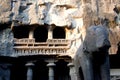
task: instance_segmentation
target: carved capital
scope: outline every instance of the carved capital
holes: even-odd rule
[[[33,62],[29,62],[24,65],[28,67],[33,67],[35,64]]]

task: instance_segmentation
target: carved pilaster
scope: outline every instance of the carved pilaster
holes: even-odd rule
[[[53,30],[52,26],[49,26],[48,29],[48,39],[52,39],[53,37]]]
[[[48,39],[53,39],[53,29],[56,27],[53,25],[49,25],[48,28]]]
[[[32,26],[34,27],[30,27],[29,35],[29,39],[33,39],[34,37],[34,31],[36,28],[36,26]]]

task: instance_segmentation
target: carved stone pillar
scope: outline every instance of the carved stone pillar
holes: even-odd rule
[[[52,39],[53,37],[53,28],[54,27],[50,26],[48,28],[48,39]]]
[[[76,73],[75,68],[73,63],[69,63],[68,66],[70,70],[69,73],[71,80],[78,80],[77,77],[78,77]]]
[[[32,27],[30,27],[29,35],[29,39],[33,39],[34,37],[34,31],[36,27],[34,26]]]
[[[53,63],[55,62],[50,62],[46,65],[49,67],[49,80],[54,80],[54,66],[57,66]]]
[[[53,31],[56,26],[54,25],[49,25],[48,28],[48,39],[53,39]]]
[[[66,28],[65,29],[66,35],[66,39],[70,39],[70,34],[71,36],[70,31],[70,30]]]
[[[27,68],[27,80],[32,80],[33,76],[33,72],[32,67],[35,65],[31,62],[30,62],[26,64]]]

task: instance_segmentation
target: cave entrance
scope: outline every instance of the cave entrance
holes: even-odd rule
[[[13,28],[14,38],[18,38],[19,39],[24,38],[28,38],[29,34],[29,27],[27,26],[18,26]]]
[[[53,38],[56,39],[65,39],[65,31],[63,27],[56,27],[53,31]]]
[[[67,66],[68,62],[66,62],[63,60],[58,60],[60,61],[56,62],[55,73],[55,80],[70,80],[69,71],[69,67]]]
[[[34,37],[36,42],[46,42],[48,35],[48,31],[46,26],[40,26],[36,28],[34,32]]]

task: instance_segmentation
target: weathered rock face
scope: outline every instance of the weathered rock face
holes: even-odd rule
[[[116,37],[120,37],[119,36],[115,34],[119,34],[119,27],[116,28],[116,24],[115,21],[117,21],[117,24],[119,24],[119,19],[115,20],[114,21],[115,16],[117,16],[119,15],[119,11],[120,9],[118,9],[118,13],[113,10],[115,8],[115,4],[117,8],[120,4],[120,0],[80,0],[0,0],[0,22],[2,24],[10,22],[12,22],[12,25],[10,26],[18,26],[22,24],[32,25],[33,24],[45,25],[44,24],[59,26],[64,27],[68,26],[66,27],[72,28],[72,30],[68,30],[68,33],[69,39],[75,39],[71,47],[72,47],[71,51],[73,51],[72,49],[77,50],[81,43],[82,42],[80,38],[82,32],[82,36],[84,40],[85,32],[86,28],[92,25],[100,25],[101,23],[101,19],[108,19],[109,23],[109,28],[112,33],[113,36],[110,37],[110,39],[113,49],[109,51],[111,52],[109,53],[116,53],[117,49],[117,48],[116,44],[120,41],[119,40],[118,38],[116,42]],[[115,23],[115,26],[114,24]],[[111,36],[111,33],[110,34]],[[115,42],[117,43],[114,43]],[[72,52],[71,53],[72,55]]]
[[[73,24],[72,22],[74,21],[73,17],[81,17],[81,13],[78,15],[75,14],[79,12],[77,11],[83,12],[79,10],[81,10],[80,6],[80,2],[82,1],[76,0],[49,0],[22,0],[16,1],[18,0],[12,2],[13,7],[12,10],[13,14],[14,12],[13,19],[14,20],[19,22],[17,23],[28,24],[41,24],[39,25],[44,24],[42,25],[46,24],[51,25],[51,24],[55,24],[57,26],[69,26]]]
[[[60,0],[3,0],[5,1],[0,0],[1,4],[0,14],[1,22],[7,22],[12,21],[14,20],[19,22],[17,23],[28,24],[55,24],[57,26],[63,26],[67,25],[69,26],[76,23],[73,22],[76,22],[76,18],[79,19],[79,18],[83,18],[86,25],[88,24],[91,25],[96,18],[97,17],[104,18],[106,17],[110,19],[110,18],[114,18],[114,14],[113,7],[114,9],[115,5],[119,5],[119,0],[98,0],[100,1],[94,0]],[[88,23],[86,24],[86,22],[90,22]]]
[[[117,54],[118,48],[120,45],[118,45],[120,41],[120,34],[119,36],[120,32],[120,27],[118,26],[114,27],[116,28],[110,28],[109,35],[110,40],[111,44],[111,48],[109,50],[110,54]]]
[[[120,24],[119,20],[120,14],[120,0],[0,0],[0,24],[11,23],[9,26],[11,26],[11,28],[22,25],[29,25],[35,27],[32,25],[46,25],[46,23],[48,27],[53,25],[61,27],[65,27],[65,32],[67,37],[64,39],[71,39],[72,41],[70,48],[67,53],[69,53],[67,55],[71,56],[71,58],[75,59],[75,56],[77,51],[81,51],[83,49],[80,49],[85,38],[86,34],[86,28],[87,28],[93,25],[94,26],[103,25],[105,19],[109,21],[106,24],[106,28],[109,30],[111,47],[109,51],[110,54],[114,54],[118,51],[118,47],[117,44],[120,43],[120,35],[119,37],[120,29]],[[8,56],[11,55],[13,47],[13,34],[9,28],[7,28],[3,30],[1,30],[4,26],[0,26],[0,50],[0,55],[4,56]],[[76,66],[78,67],[81,65],[79,64]],[[51,32],[50,32],[51,34],[53,33]],[[115,7],[116,4],[116,9]]]
[[[12,20],[11,17],[12,19],[12,13],[11,8],[12,10],[11,1],[12,0],[3,0],[5,1],[1,0],[0,1],[1,5],[0,3],[0,23],[4,23],[8,22]]]
[[[12,29],[6,28],[8,29],[1,30],[0,33],[0,56],[10,56],[13,52],[13,44],[14,46],[13,41],[13,34],[11,30]]]

